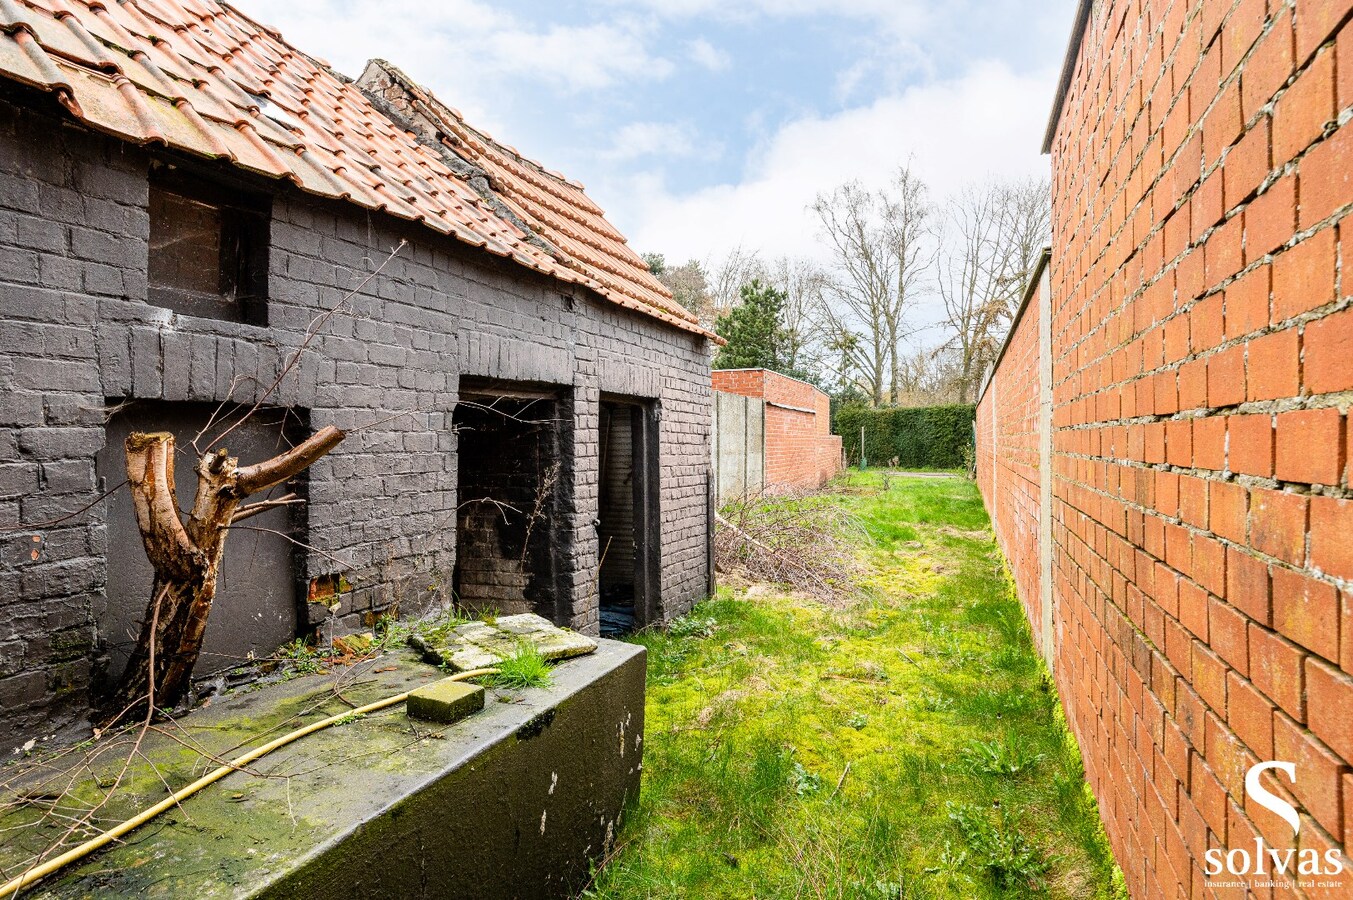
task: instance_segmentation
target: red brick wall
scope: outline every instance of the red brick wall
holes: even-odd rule
[[[1052,557],[1056,679],[1113,847],[1135,898],[1242,896],[1206,885],[1202,859],[1208,849],[1254,848],[1258,835],[1271,847],[1346,851],[1353,833],[1353,508],[1349,451],[1353,438],[1353,282],[1348,274],[1353,232],[1353,127],[1353,39],[1348,0],[1120,2],[1095,3],[1053,141],[1052,370]],[[1015,471],[1027,471],[1022,424],[1017,383],[1036,380],[1018,346],[1039,321],[1031,307],[993,379],[998,428],[981,432],[980,485],[998,523],[1023,516]],[[1244,774],[1252,763],[1276,758],[1297,764],[1297,784],[1264,776],[1265,785],[1301,811],[1300,835],[1245,795]],[[1353,897],[1353,865],[1344,854],[1343,888],[1307,891],[1312,897]],[[1017,570],[1029,532],[1000,534]],[[1253,896],[1300,896],[1256,884]]]
[[[817,488],[841,469],[841,438],[830,434],[830,400],[824,393],[810,384],[768,370],[749,369],[745,370],[715,370],[712,374],[713,390],[765,399],[765,479],[767,488]]]
[[[711,375],[713,390],[759,398],[764,397],[766,369],[735,369],[733,370],[713,370]]]
[[[1042,618],[1039,554],[1040,497],[1038,344],[1039,330],[1036,308],[1023,315],[1009,340],[1000,364],[983,394],[977,410],[978,440],[978,468],[984,497],[1000,511],[992,523],[998,542],[1007,558],[1021,599],[1036,635]]]

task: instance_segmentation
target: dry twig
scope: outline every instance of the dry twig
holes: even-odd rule
[[[740,573],[754,580],[783,584],[829,605],[842,606],[854,595],[858,564],[851,549],[864,535],[863,527],[826,496],[818,493],[806,492],[774,496],[754,495],[730,503],[716,516],[715,565],[720,573]]]

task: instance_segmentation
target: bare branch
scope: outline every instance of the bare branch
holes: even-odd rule
[[[369,273],[332,307],[314,318],[301,341],[271,384],[260,394],[247,412],[212,441],[206,449],[214,447],[257,412],[296,366],[323,326],[365,288],[408,243],[402,238],[399,243],[376,268]],[[193,446],[197,450],[197,442],[211,425],[211,420],[194,439]]]
[[[240,497],[247,496],[272,487],[295,476],[332,450],[345,436],[344,432],[332,426],[326,426],[286,453],[255,465],[238,469],[236,473],[236,484]]]
[[[303,504],[304,502],[293,493],[289,493],[280,498],[262,501],[236,509],[232,516],[231,521],[232,526],[255,516],[274,509]]]
[[[126,439],[126,455],[128,475],[136,517],[147,555],[155,569],[181,577],[189,577],[200,552],[189,537],[180,518],[174,482],[174,436],[166,432],[148,434],[134,433]]]
[[[900,389],[900,345],[914,330],[907,321],[919,296],[922,280],[933,260],[932,235],[927,222],[932,214],[925,185],[904,165],[886,190],[870,191],[858,182],[847,183],[828,194],[819,195],[813,207],[834,257],[834,272],[822,285],[830,302],[823,305],[833,347],[863,381],[876,404],[895,398]]]
[[[950,204],[944,225],[938,288],[951,334],[948,345],[954,355],[961,400],[970,399],[985,368],[993,359],[1016,308],[1040,249],[1047,241],[1050,218],[1050,197],[1046,181],[1032,180],[993,184],[967,189]]]
[[[83,507],[60,517],[40,523],[28,524],[18,524],[0,527],[0,533],[18,531],[33,531],[50,528],[75,518],[92,508],[105,499],[111,496],[130,482],[124,480],[113,487],[102,493]]]

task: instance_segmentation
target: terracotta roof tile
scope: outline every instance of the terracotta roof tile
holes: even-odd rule
[[[645,263],[626,243],[622,235],[605,219],[603,211],[585,195],[582,186],[544,168],[516,150],[468,124],[460,112],[445,104],[389,63],[373,61],[358,83],[379,96],[413,121],[421,116],[429,125],[428,131],[439,136],[448,150],[485,174],[497,198],[553,251],[553,255],[565,266],[596,281],[613,298],[653,308],[694,325],[695,317],[674,301],[669,290],[650,273]]]
[[[697,334],[708,335],[691,314],[678,305],[577,184],[547,170],[466,124],[461,115],[418,88],[421,98],[445,123],[457,156],[487,173],[497,196],[485,198],[402,122],[393,121],[354,84],[285,42],[276,31],[215,0],[0,0],[0,75],[53,93],[72,114],[93,128],[138,144],[161,144],[292,182],[307,192],[389,212],[561,280],[588,287],[611,300]]]

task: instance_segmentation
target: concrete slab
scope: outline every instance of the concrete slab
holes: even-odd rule
[[[410,637],[410,644],[420,651],[426,661],[460,672],[492,666],[516,654],[524,641],[533,644],[546,660],[555,661],[593,652],[598,645],[594,639],[570,630],[557,627],[550,621],[536,614],[526,613],[496,618],[492,623],[477,621],[463,624],[449,630],[434,643],[416,633]]]
[[[645,655],[640,646],[601,640],[595,653],[559,664],[549,688],[504,692],[491,689],[485,709],[449,727],[410,720],[401,704],[303,738],[210,787],[128,836],[124,842],[24,892],[29,898],[386,898],[427,897],[471,900],[574,896],[588,878],[590,865],[610,850],[627,807],[638,797],[642,756]],[[227,696],[182,719],[164,734],[150,733],[143,748],[159,772],[133,766],[125,795],[106,808],[98,823],[106,828],[165,796],[164,781],[176,789],[213,766],[204,754],[227,757],[311,721],[349,709],[338,695],[357,705],[428,684],[444,676],[406,652],[349,668]],[[39,814],[31,806],[1,815],[0,868],[14,872],[20,860],[61,834],[65,822],[54,822],[45,830],[9,831],[9,827]],[[121,758],[111,751],[104,762],[114,775]]]

